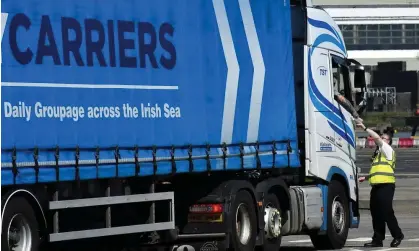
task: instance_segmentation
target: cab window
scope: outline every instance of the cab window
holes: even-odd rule
[[[332,74],[333,92],[334,96],[339,93],[339,94],[343,96],[354,105],[352,95],[350,77],[350,73],[349,68],[345,62],[342,58],[336,56],[332,56]]]

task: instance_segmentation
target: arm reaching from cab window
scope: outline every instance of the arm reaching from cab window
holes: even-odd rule
[[[356,110],[350,102],[342,95],[337,91],[335,91],[334,95],[339,104],[343,106],[348,112],[350,112],[357,124],[362,123],[363,121],[360,117]]]

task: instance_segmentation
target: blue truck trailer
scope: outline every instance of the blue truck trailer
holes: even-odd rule
[[[354,60],[348,59],[344,42],[338,26],[323,9],[313,6],[310,0],[260,0],[203,0],[195,1],[173,0],[140,1],[128,0],[106,0],[102,1],[2,0],[1,131],[2,250],[37,251],[49,247],[74,249],[73,244],[84,240],[93,245],[119,248],[128,245],[147,250],[159,247],[174,250],[216,250],[220,249],[253,250],[257,245],[267,250],[279,250],[283,235],[308,234],[316,248],[339,249],[344,246],[350,228],[355,228],[359,225],[358,192],[354,128],[350,113],[332,97],[335,89],[355,104],[354,89],[365,89],[364,68]],[[351,84],[350,71],[355,71],[355,83]]]

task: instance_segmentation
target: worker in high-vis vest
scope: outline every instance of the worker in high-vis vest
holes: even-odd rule
[[[391,142],[392,138],[391,133],[384,133],[380,136],[374,131],[365,127],[364,123],[357,123],[357,126],[365,130],[374,140],[377,146],[377,149],[373,157],[371,168],[367,177],[360,177],[358,181],[368,180],[371,186],[370,201],[370,209],[374,234],[370,243],[366,243],[363,247],[383,247],[383,242],[385,238],[386,227],[386,223],[393,238],[394,238],[390,245],[392,247],[398,247],[404,238],[402,231],[395,216],[392,204],[395,191],[395,169],[396,157],[395,152],[391,146]]]

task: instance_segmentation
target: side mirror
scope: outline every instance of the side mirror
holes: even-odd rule
[[[361,69],[357,67],[354,70],[354,86],[357,90],[355,94],[355,101],[358,107],[358,114],[360,114],[364,111],[367,106],[366,89],[366,87],[365,72],[363,68]]]
[[[367,99],[362,97],[363,98],[358,98],[360,99],[356,100],[358,105],[358,109],[357,112],[358,114],[362,114],[367,106]]]
[[[356,88],[360,88],[361,90],[361,91],[365,92],[366,84],[365,74],[365,70],[363,68],[359,67],[354,67],[354,87]]]

